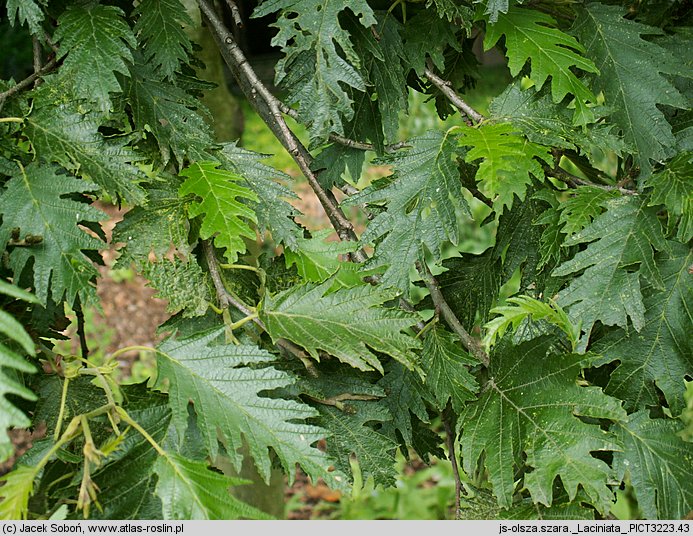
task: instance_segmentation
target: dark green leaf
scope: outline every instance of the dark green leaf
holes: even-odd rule
[[[121,86],[116,77],[116,73],[128,74],[127,64],[133,61],[131,50],[138,46],[130,28],[124,19],[122,10],[114,6],[95,5],[88,8],[82,7],[69,7],[58,19],[58,27],[53,37],[55,41],[59,43],[61,56],[67,54],[60,70],[60,76],[71,81],[70,87],[77,97],[96,103],[101,111],[108,112],[112,107],[110,93],[121,92]]]
[[[585,334],[580,348],[584,349],[595,322],[599,321],[608,326],[615,324],[627,330],[629,316],[636,331],[640,332],[645,325],[644,308],[641,291],[641,278],[656,288],[663,288],[662,278],[654,261],[653,248],[660,251],[668,248],[656,213],[635,196],[607,200],[604,205],[607,211],[594,219],[592,223],[566,241],[564,245],[589,244],[586,248],[552,272],[554,276],[564,276],[581,272],[559,295],[558,304],[568,309],[572,318],[582,323],[582,330]]]
[[[275,296],[267,297],[260,315],[273,339],[285,338],[299,344],[314,358],[318,360],[320,351],[324,351],[342,361],[362,370],[376,370],[383,372],[382,365],[373,351],[388,354],[411,369],[416,366],[417,358],[413,351],[421,346],[412,336],[401,333],[416,322],[416,316],[400,310],[388,308],[382,305],[398,296],[396,292],[380,287],[361,286],[352,288],[345,288],[326,294],[331,284],[329,280],[321,285],[310,284],[298,285]]]
[[[138,19],[133,30],[139,36],[140,44],[144,50],[144,58],[146,62],[166,77],[170,77],[179,69],[180,63],[188,63],[188,55],[193,48],[187,33],[183,30],[184,25],[192,25],[192,21],[189,16],[184,5],[177,0],[143,0],[135,9],[134,14]]]
[[[456,414],[460,414],[466,403],[476,398],[479,386],[476,380],[469,371],[471,367],[477,365],[478,361],[462,348],[460,341],[453,335],[440,326],[435,326],[425,336],[422,354],[422,367],[426,376],[425,384],[431,396],[435,398],[439,411],[444,410],[449,401]]]
[[[580,485],[592,503],[600,512],[608,512],[614,496],[608,485],[613,474],[607,464],[591,455],[593,451],[618,450],[619,446],[614,437],[600,429],[599,425],[584,423],[578,416],[618,420],[626,417],[619,401],[605,395],[597,387],[581,387],[575,382],[586,363],[583,355],[555,355],[550,351],[553,343],[550,337],[542,337],[513,347],[507,339],[491,354],[490,377],[478,401],[468,404],[460,418],[462,458],[466,472],[472,473],[482,454],[494,492],[500,505],[506,508],[510,506],[515,485],[515,469],[524,466],[532,469],[524,475],[524,486],[530,492],[533,502],[551,506],[553,502],[554,482],[558,476],[570,499],[575,498]]]
[[[78,224],[85,222],[97,222],[106,218],[102,212],[88,204],[69,198],[76,194],[97,189],[96,185],[61,174],[53,167],[30,164],[15,175],[6,184],[6,188],[0,197],[3,220],[0,229],[0,245],[5,249],[14,228],[20,228],[20,238],[36,237],[36,243],[23,247],[15,247],[10,254],[10,264],[17,278],[33,258],[34,284],[36,295],[42,304],[46,304],[49,295],[56,301],[64,299],[72,303],[78,294],[85,302],[96,298],[96,292],[90,281],[99,272],[83,251],[98,250],[104,248],[104,243],[83,231]]]
[[[679,91],[661,74],[682,74],[682,66],[667,50],[650,41],[642,39],[640,35],[660,35],[662,30],[623,18],[624,8],[593,3],[580,10],[573,30],[585,47],[587,56],[593,60],[601,72],[601,76],[594,78],[594,91],[603,91],[608,105],[614,109],[611,119],[621,128],[625,141],[637,148],[638,163],[647,174],[651,166],[650,159],[661,161],[672,155],[675,142],[671,127],[657,106],[663,104],[680,108],[690,107]]]
[[[680,422],[672,419],[650,419],[647,411],[643,410],[629,416],[626,421],[615,424],[612,428],[624,446],[623,450],[614,454],[614,466],[621,479],[626,471],[630,477],[638,502],[638,506],[646,519],[658,519],[673,520],[684,519],[693,509],[693,443],[683,441],[679,436]]]
[[[659,391],[663,392],[673,416],[678,416],[686,406],[684,377],[693,371],[693,347],[690,336],[693,319],[689,304],[693,303],[693,275],[689,272],[693,261],[693,253],[686,245],[671,243],[671,256],[664,254],[658,256],[656,268],[661,274],[663,285],[661,290],[651,283],[643,286],[644,323],[638,334],[624,329],[612,330],[594,346],[594,351],[604,355],[603,361],[620,361],[619,366],[612,372],[606,392],[623,399],[628,410],[636,410],[659,404]]]

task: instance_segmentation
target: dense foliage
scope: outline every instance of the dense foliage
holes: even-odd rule
[[[103,518],[253,518],[265,515],[227,492],[244,482],[213,469],[219,455],[240,468],[243,447],[264,479],[279,466],[292,481],[297,465],[311,478],[343,490],[356,478],[387,486],[395,483],[395,454],[449,457],[457,477],[457,516],[581,518],[609,516],[618,490],[628,485],[643,517],[681,519],[693,509],[693,438],[685,384],[693,379],[693,158],[691,16],[683,1],[359,0],[264,0],[251,16],[273,21],[273,45],[281,49],[272,93],[246,60],[231,28],[240,22],[236,11],[217,13],[208,0],[183,5],[179,0],[100,1],[6,0],[5,15],[34,51],[34,73],[24,80],[0,80],[0,300],[0,462],[13,453],[7,429],[45,425],[46,432],[0,481],[0,519],[61,516]],[[129,209],[113,233],[121,266],[135,266],[168,302],[172,318],[160,329],[169,335],[156,350],[156,373],[149,383],[122,385],[115,380],[119,352],[94,363],[84,339],[77,355],[60,355],[55,348],[72,310],[83,329],[83,309],[99,304],[95,286],[106,238],[96,200],[121,204]],[[330,219],[332,230],[310,231],[297,223],[289,176],[263,163],[264,157],[212,134],[213,117],[199,100],[211,85],[197,78],[198,48],[186,32],[200,17],[216,41],[235,83],[297,164]],[[465,97],[484,74],[473,43],[506,56],[510,82],[481,115]],[[429,95],[450,128],[397,139],[410,90]],[[493,242],[481,252],[464,246],[472,231],[487,231]],[[363,166],[373,156],[392,173],[366,181]],[[304,124],[310,141],[303,145],[285,118]]]

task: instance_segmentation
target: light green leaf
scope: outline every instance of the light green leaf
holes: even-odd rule
[[[580,335],[580,327],[573,325],[564,310],[551,299],[546,303],[526,295],[508,298],[506,302],[512,304],[495,307],[489,312],[500,315],[484,325],[486,331],[483,341],[487,349],[494,345],[497,338],[502,338],[508,328],[512,326],[515,332],[525,319],[544,320],[559,327],[567,336],[572,346],[572,350],[575,351]]]
[[[611,120],[619,126],[627,143],[637,148],[637,161],[647,176],[651,167],[650,159],[661,161],[671,156],[676,142],[670,126],[658,105],[666,105],[685,109],[690,107],[687,101],[662,73],[690,75],[670,52],[651,41],[642,39],[640,35],[661,35],[663,30],[623,18],[625,8],[593,3],[580,10],[573,30],[585,47],[587,56],[593,60],[602,74],[593,81],[595,91],[603,91],[607,104],[614,109]]]
[[[326,295],[331,284],[330,280],[319,285],[311,284],[298,285],[275,296],[267,297],[260,315],[274,341],[285,338],[303,347],[314,359],[319,359],[319,352],[323,351],[358,369],[384,371],[374,351],[389,355],[409,368],[416,367],[417,358],[413,351],[421,346],[419,341],[402,332],[415,323],[418,317],[412,314],[382,305],[399,295],[395,290],[368,286],[340,289]]]
[[[186,11],[185,7],[177,0],[142,0],[135,9],[133,15],[138,18],[133,31],[139,36],[140,44],[144,51],[144,58],[147,63],[166,77],[171,77],[179,68],[182,63],[188,63],[188,55],[192,50],[192,45],[187,34],[183,29],[184,25],[192,26],[192,21]]]
[[[247,222],[256,222],[257,218],[253,210],[240,200],[247,199],[254,201],[258,199],[255,193],[244,185],[243,177],[233,172],[216,168],[220,165],[215,162],[195,162],[179,173],[185,180],[178,191],[181,196],[193,194],[195,200],[189,204],[188,211],[191,218],[203,215],[200,235],[204,240],[214,236],[214,242],[217,247],[225,249],[225,256],[232,264],[238,259],[238,255],[247,249],[242,237],[255,240],[256,234]]]
[[[16,19],[22,25],[26,22],[30,30],[31,34],[42,37],[42,33],[41,24],[44,19],[44,15],[41,9],[34,0],[7,0],[6,8],[8,20],[13,27]]]
[[[346,241],[326,241],[334,232],[329,229],[314,232],[312,238],[298,238],[296,250],[290,249],[285,250],[284,255],[287,268],[295,265],[299,274],[305,281],[318,283],[323,282],[339,270],[341,265],[340,256],[348,254],[356,250],[357,244]]]
[[[615,131],[615,126],[603,120],[582,128],[575,128],[572,120],[573,112],[563,104],[554,103],[547,86],[538,92],[531,88],[523,90],[521,79],[511,84],[489,104],[489,112],[494,121],[506,121],[511,123],[532,142],[543,145],[556,147],[575,151],[586,156],[595,168],[602,164],[606,153],[612,151],[619,156],[625,153],[627,148],[621,137]],[[595,116],[601,116],[608,111],[603,108],[593,108]]]
[[[460,418],[462,456],[465,470],[472,475],[481,456],[494,492],[502,508],[511,507],[517,471],[524,466],[530,471],[524,472],[523,483],[535,504],[552,505],[557,476],[572,501],[582,486],[590,503],[603,513],[609,512],[614,494],[608,485],[613,473],[606,463],[592,456],[591,452],[617,450],[619,446],[614,437],[601,429],[599,425],[583,422],[578,416],[617,420],[624,419],[626,415],[618,400],[605,395],[597,387],[580,387],[576,381],[586,363],[584,356],[573,355],[554,355],[551,351],[553,342],[551,337],[542,337],[514,346],[506,339],[497,346],[490,359],[489,379],[478,400],[467,405]]]
[[[10,472],[0,477],[0,483],[5,483],[0,489],[0,520],[20,520],[27,519],[28,509],[28,502],[33,490],[34,481],[39,473],[37,468],[20,465]]]
[[[657,258],[657,268],[661,274],[663,285],[662,290],[651,283],[643,286],[644,324],[639,333],[629,332],[625,329],[612,330],[595,344],[593,351],[603,354],[604,358],[599,363],[618,361],[620,363],[612,373],[606,389],[607,393],[625,400],[625,408],[631,411],[659,405],[662,392],[672,414],[678,416],[686,408],[684,379],[693,369],[693,347],[690,336],[693,317],[690,306],[693,301],[693,276],[689,270],[693,262],[693,252],[683,244],[671,243],[671,255],[661,254]]]
[[[34,393],[8,375],[8,368],[14,373],[34,373],[36,369],[21,356],[4,343],[0,341],[0,462],[7,460],[13,451],[12,443],[5,430],[11,427],[28,427],[31,423],[30,419],[6,396],[11,395],[32,401],[37,399]],[[27,355],[35,356],[35,346],[31,338],[24,328],[15,318],[5,311],[0,309],[0,333],[6,336],[6,341],[11,341],[19,345]],[[4,281],[0,281],[0,293],[12,297],[34,303],[38,302],[32,294]]]
[[[693,239],[693,153],[685,152],[679,154],[669,162],[666,168],[648,178],[645,185],[653,189],[649,206],[663,204],[669,212],[669,221],[678,221],[677,239],[685,243]]]
[[[653,248],[660,251],[668,248],[661,227],[654,210],[647,208],[639,198],[632,196],[607,200],[604,204],[607,211],[594,219],[590,225],[567,240],[564,245],[588,244],[586,248],[553,271],[553,276],[564,276],[583,272],[572,280],[568,287],[559,293],[558,303],[569,311],[570,317],[582,321],[582,329],[585,334],[580,345],[580,350],[584,350],[595,322],[600,321],[606,326],[617,325],[627,330],[629,317],[636,331],[640,332],[645,324],[641,287],[641,278],[657,288],[664,288],[658,268],[655,264]]]
[[[575,95],[575,113],[573,119],[575,124],[584,125],[594,120],[594,115],[586,103],[597,101],[591,90],[575,75],[571,69],[578,68],[585,72],[598,73],[599,71],[591,59],[586,58],[581,55],[586,49],[571,36],[555,28],[556,21],[550,16],[538,11],[512,6],[506,13],[499,13],[497,22],[488,26],[484,39],[484,50],[490,50],[504,34],[510,72],[513,76],[517,76],[526,63],[531,60],[531,71],[530,76],[539,91],[550,75],[553,101],[557,103],[562,101],[567,94]]]
[[[257,203],[247,202],[256,212],[258,225],[261,231],[269,231],[276,242],[282,243],[291,248],[297,248],[297,238],[302,237],[302,230],[296,223],[293,218],[301,214],[287,201],[297,198],[296,194],[288,187],[282,183],[291,183],[291,177],[261,162],[267,155],[255,153],[239,147],[234,143],[228,143],[214,156],[222,162],[222,167],[241,176],[245,179],[245,186],[254,192],[258,199]]]
[[[681,422],[670,419],[650,419],[645,409],[629,416],[626,421],[615,424],[612,428],[623,445],[623,450],[614,454],[614,466],[621,479],[627,471],[634,489],[638,504],[646,519],[658,519],[673,520],[684,519],[693,509],[693,443],[683,441],[678,435]]]
[[[162,502],[163,519],[190,520],[196,519],[209,520],[234,520],[242,518],[253,519],[269,519],[269,516],[232,496],[229,490],[233,486],[245,484],[247,481],[226,476],[210,470],[206,463],[187,459],[174,453],[167,453],[166,456],[160,456],[155,463],[154,469],[158,477],[156,493]]]
[[[345,3],[340,0],[273,0],[262,3],[253,14],[256,19],[279,11],[276,27],[280,30],[272,40],[272,45],[281,48],[285,55],[277,62],[275,83],[282,85],[289,92],[288,101],[299,104],[299,113],[308,121],[311,140],[324,142],[331,131],[343,134],[342,117],[348,120],[353,117],[352,101],[343,85],[365,92],[365,84],[357,69],[360,63],[349,34],[339,21],[339,15],[348,8],[365,28],[377,24],[374,15],[366,0],[355,0]],[[302,68],[301,74],[296,71],[297,66]]]
[[[459,140],[460,145],[471,147],[465,156],[465,161],[471,163],[483,158],[476,173],[476,178],[480,191],[493,201],[495,211],[500,215],[506,206],[511,208],[515,194],[520,200],[524,200],[527,188],[532,182],[532,177],[542,181],[544,177],[541,161],[547,164],[551,163],[551,154],[549,148],[531,142],[517,132],[513,125],[506,123],[484,125],[478,128],[462,127],[463,136]]]
[[[468,400],[474,400],[479,389],[479,385],[468,369],[478,364],[478,361],[462,348],[459,340],[453,335],[440,326],[436,326],[425,335],[422,353],[422,368],[426,375],[425,384],[428,390],[435,399],[439,410],[444,410],[449,400],[456,414],[460,414]]]
[[[88,257],[84,254],[83,250],[98,250],[104,248],[104,243],[83,231],[78,224],[85,222],[97,222],[107,218],[102,212],[89,204],[73,200],[70,196],[97,189],[96,185],[58,173],[56,168],[32,164],[21,170],[6,183],[6,188],[0,197],[3,219],[0,228],[0,246],[6,247],[14,229],[19,228],[20,238],[34,236],[37,243],[23,247],[15,247],[10,254],[10,264],[15,274],[21,274],[26,265],[33,259],[34,284],[36,295],[42,304],[46,304],[49,294],[54,301],[66,300],[71,304],[78,294],[85,302],[96,298],[96,292],[89,280],[99,273]]]
[[[227,454],[238,469],[242,460],[240,450],[245,440],[260,475],[269,482],[271,463],[268,449],[272,447],[291,481],[297,462],[312,479],[322,478],[333,484],[335,474],[326,472],[330,464],[326,456],[312,445],[327,434],[324,430],[304,422],[317,414],[313,409],[297,401],[262,396],[258,393],[286,387],[294,382],[292,376],[269,365],[276,358],[272,354],[251,345],[213,344],[225,332],[223,328],[182,340],[168,339],[159,347],[157,357],[158,375],[155,388],[167,390],[175,427],[181,440],[188,425],[188,405],[192,400],[197,416],[197,423],[208,451],[213,459],[218,451],[217,433],[221,434],[227,445]]]
[[[115,73],[128,75],[127,63],[133,61],[131,50],[137,47],[136,40],[123,16],[123,11],[115,6],[95,5],[88,8],[71,6],[58,19],[58,27],[53,37],[59,44],[61,56],[68,55],[64,58],[59,76],[71,81],[70,86],[77,97],[96,103],[101,111],[108,112],[112,107],[110,93],[117,93],[122,90]]]

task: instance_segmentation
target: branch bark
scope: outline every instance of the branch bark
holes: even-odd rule
[[[49,72],[55,68],[58,62],[57,58],[53,58],[40,69],[7,90],[0,93],[0,104],[9,97],[20,91],[21,91],[30,85],[41,76]]]
[[[428,289],[437,312],[441,315],[448,325],[459,338],[467,350],[473,355],[487,368],[490,362],[488,355],[479,342],[469,334],[450,307],[447,303],[440,289],[437,281],[426,265],[417,261],[416,266],[418,271]]]
[[[219,264],[210,240],[203,240],[202,245],[203,251],[215,289],[220,308],[224,309],[231,305],[247,317],[253,314],[251,308],[231,294],[226,288],[220,273]],[[291,354],[300,359],[310,374],[317,378],[318,375],[317,370],[307,354],[302,348],[290,341],[285,339],[277,339],[276,345]],[[256,316],[251,320],[264,331],[267,331],[266,327],[260,318]]]
[[[316,174],[311,168],[312,157],[288,126],[284,118],[278,101],[261,81],[250,65],[233,37],[207,0],[198,0],[203,17],[214,37],[222,56],[249,102],[295,161],[318,198],[340,239],[356,241],[357,237],[351,223],[341,210],[332,192],[323,189],[319,182]],[[353,254],[354,260],[361,263],[367,258],[364,252],[360,251]]]
[[[437,87],[455,107],[457,107],[461,113],[468,117],[473,123],[478,123],[484,120],[484,116],[475,110],[460,97],[454,90],[450,82],[443,79],[433,72],[430,67],[425,69],[424,73],[431,83]]]

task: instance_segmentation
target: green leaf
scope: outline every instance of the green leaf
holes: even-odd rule
[[[423,76],[428,58],[442,73],[445,69],[445,57],[444,52],[447,47],[460,50],[461,48],[453,25],[439,17],[437,13],[431,10],[423,10],[408,20],[404,28],[404,49],[409,64],[419,76]]]
[[[497,338],[502,338],[507,329],[512,326],[513,330],[517,331],[522,322],[528,319],[546,321],[559,327],[568,337],[574,352],[580,336],[580,327],[573,325],[564,310],[551,299],[547,303],[525,295],[508,298],[506,302],[512,304],[495,307],[489,312],[500,315],[484,325],[486,331],[483,341],[487,348],[493,346]]]
[[[478,4],[483,4],[484,8],[483,13],[489,16],[489,21],[494,24],[497,23],[500,14],[507,14],[512,0],[473,0],[473,3]],[[519,0],[518,3],[522,3],[523,0]]]
[[[533,177],[540,180],[544,180],[544,172],[542,168],[541,161],[547,164],[551,162],[550,148],[530,142],[517,132],[513,125],[506,123],[484,125],[478,128],[460,127],[464,135],[459,140],[460,145],[471,147],[464,158],[469,164],[483,158],[475,175],[480,191],[492,200],[496,213],[501,214],[506,206],[511,208],[515,194],[522,201],[525,197],[527,187],[531,185]]]
[[[424,386],[420,376],[397,362],[390,362],[385,368],[385,375],[377,384],[384,389],[386,395],[381,401],[388,410],[393,419],[384,422],[380,431],[391,437],[397,437],[395,431],[399,432],[405,444],[411,445],[413,440],[413,433],[412,412],[420,421],[428,422],[429,418],[425,403],[429,394]]]
[[[140,45],[144,51],[144,58],[146,63],[166,77],[171,77],[179,68],[182,63],[188,63],[188,55],[192,50],[192,45],[183,25],[194,25],[184,6],[177,0],[143,0],[135,9],[133,15],[138,18],[133,31],[139,36]]]
[[[575,499],[570,500],[566,494],[562,494],[554,498],[552,506],[548,508],[543,505],[534,503],[531,499],[527,498],[513,504],[508,511],[500,510],[498,517],[500,519],[535,520],[551,520],[555,521],[576,520],[594,520],[594,509],[587,507],[583,504],[584,493],[579,492]]]
[[[661,35],[662,30],[623,18],[624,8],[593,3],[580,10],[573,30],[585,47],[587,57],[592,58],[602,74],[594,80],[594,91],[603,91],[607,102],[614,110],[611,119],[622,130],[625,141],[637,149],[637,161],[647,176],[651,166],[650,159],[661,161],[672,155],[672,149],[676,142],[670,126],[658,105],[666,105],[684,109],[689,107],[687,101],[663,74],[685,74],[681,65],[671,53],[653,42],[642,39],[640,35]]]
[[[33,490],[34,481],[39,473],[37,468],[20,465],[10,472],[0,477],[0,483],[4,483],[0,489],[0,520],[20,520],[27,519],[28,509],[28,502]]]
[[[617,192],[589,186],[581,186],[569,192],[569,197],[562,202],[559,207],[559,224],[561,228],[561,232],[566,235],[569,239],[587,227],[597,217],[602,214],[610,199],[618,197]]]
[[[188,243],[189,224],[186,209],[186,200],[177,195],[182,180],[174,175],[162,172],[154,181],[146,187],[146,194],[149,201],[147,205],[134,207],[125,214],[123,220],[117,223],[113,233],[113,244],[124,243],[124,247],[119,250],[122,254],[117,264],[127,266],[132,260],[137,263],[148,262],[150,253],[158,260],[171,251],[186,257],[190,254],[191,247]]]
[[[603,162],[605,151],[612,151],[620,157],[626,150],[626,144],[614,131],[616,126],[600,121],[582,128],[575,128],[572,120],[573,112],[564,105],[554,103],[546,87],[537,93],[534,89],[523,90],[521,79],[511,84],[489,104],[489,111],[494,120],[511,122],[515,128],[528,138],[531,142],[575,151],[586,156],[592,165],[598,167]],[[593,113],[598,117],[607,111],[602,108],[593,108]]]
[[[7,460],[13,451],[13,445],[5,430],[11,427],[28,427],[31,423],[30,419],[6,396],[11,395],[32,401],[37,399],[35,394],[7,373],[8,368],[14,373],[35,373],[35,368],[20,355],[3,342],[0,342],[0,462]],[[32,356],[36,353],[32,339],[21,324],[14,317],[0,308],[0,333],[6,336],[8,340],[13,342],[20,346],[25,353]],[[0,293],[12,297],[33,303],[37,302],[36,298],[31,294],[15,286],[0,280]]]
[[[165,259],[158,262],[141,262],[139,268],[142,274],[148,281],[150,286],[159,292],[154,296],[167,301],[167,311],[172,314],[182,311],[183,317],[201,316],[205,314],[212,299],[206,272],[203,271],[192,255],[187,261],[183,261],[175,256],[171,262]]]
[[[605,392],[624,400],[626,409],[632,411],[660,404],[660,391],[664,394],[671,413],[677,417],[686,407],[684,378],[693,370],[693,346],[689,337],[693,320],[690,305],[693,301],[693,276],[690,272],[690,267],[693,263],[693,252],[683,244],[671,243],[671,255],[660,254],[657,259],[657,268],[661,275],[663,284],[662,290],[651,283],[643,286],[644,323],[639,333],[630,333],[625,329],[612,330],[595,344],[593,351],[603,354],[604,358],[601,362],[620,361],[618,366],[612,373]]]
[[[135,126],[142,134],[151,133],[157,140],[164,165],[170,161],[172,152],[180,167],[186,159],[193,160],[208,160],[212,157],[207,150],[214,144],[210,128],[198,111],[204,109],[199,100],[192,97],[183,90],[153,74],[141,57],[136,57],[136,61],[130,70],[130,79],[126,81],[125,93],[131,108]]]
[[[96,5],[88,8],[80,7],[69,7],[58,19],[58,27],[53,37],[59,44],[61,57],[67,54],[60,70],[60,77],[71,81],[70,87],[77,97],[96,103],[101,111],[108,112],[112,107],[110,93],[120,93],[121,86],[116,77],[116,73],[128,75],[127,62],[133,62],[131,50],[137,47],[136,40],[123,16],[123,11],[115,6]]]
[[[553,340],[549,337],[541,337],[513,347],[507,339],[497,346],[490,360],[489,380],[478,400],[468,404],[460,419],[462,456],[465,470],[472,475],[482,454],[494,494],[502,507],[508,508],[512,502],[516,471],[524,466],[530,470],[524,473],[523,481],[535,504],[552,505],[555,481],[558,476],[570,499],[574,499],[581,485],[591,503],[603,514],[611,508],[613,493],[608,485],[613,473],[606,463],[592,456],[590,452],[620,449],[618,443],[597,424],[584,423],[578,416],[618,420],[626,417],[619,401],[605,395],[597,387],[580,387],[576,382],[585,363],[584,355],[554,355],[551,351]]]
[[[122,196],[126,202],[136,205],[144,204],[145,193],[138,183],[145,177],[135,164],[144,158],[127,146],[127,140],[112,137],[107,140],[99,131],[102,119],[100,114],[91,113],[87,114],[80,113],[76,104],[58,106],[37,106],[35,110],[26,120],[26,134],[31,141],[35,151],[44,159],[57,162],[68,170],[98,184],[106,192],[115,197]]]
[[[346,4],[339,0],[274,0],[260,4],[252,16],[258,18],[280,11],[276,25],[279,31],[272,40],[272,45],[281,48],[285,55],[278,62],[275,71],[277,85],[282,84],[289,93],[288,102],[299,102],[299,113],[308,121],[311,140],[325,141],[331,132],[343,134],[342,117],[348,120],[353,117],[352,101],[342,85],[365,92],[365,84],[357,69],[361,63],[355,51],[349,34],[340,24],[339,15],[348,8],[358,19],[361,24],[367,28],[376,24],[373,12],[365,0],[353,0]],[[299,76],[291,72],[299,65],[306,70]]]
[[[685,243],[693,239],[693,152],[685,152],[678,155],[668,163],[667,167],[647,179],[646,186],[653,188],[649,206],[664,205],[669,212],[670,221],[679,220],[677,236],[678,240]]]
[[[245,481],[220,474],[209,469],[206,463],[187,459],[173,452],[157,458],[154,469],[158,477],[156,492],[162,502],[163,519],[188,520],[194,519],[213,520],[234,520],[242,518],[255,519],[269,519],[269,516],[232,496],[229,491],[230,487],[246,483]]]
[[[416,323],[416,316],[400,310],[384,307],[384,303],[396,298],[398,294],[395,290],[368,286],[340,289],[326,295],[331,284],[330,280],[319,285],[311,284],[298,285],[274,296],[267,297],[260,315],[274,341],[285,338],[303,347],[314,359],[319,359],[319,352],[323,351],[358,369],[384,371],[374,351],[389,355],[409,368],[416,367],[417,358],[413,351],[421,346],[417,340],[401,332]]]
[[[411,148],[389,156],[383,161],[393,166],[394,175],[349,198],[346,204],[351,205],[363,203],[384,203],[387,210],[375,216],[361,238],[364,245],[387,235],[385,239],[377,244],[375,254],[365,267],[369,269],[387,266],[381,280],[384,286],[395,286],[405,292],[409,291],[409,271],[424,253],[424,247],[437,257],[446,238],[456,244],[458,239],[457,207],[468,212],[468,206],[462,195],[462,186],[456,160],[456,143],[453,137],[442,132],[431,131],[410,141]]]
[[[351,455],[355,456],[364,480],[372,476],[374,483],[389,486],[394,485],[397,474],[395,463],[394,452],[398,445],[388,437],[373,429],[369,424],[381,423],[390,419],[386,409],[371,402],[361,401],[349,401],[346,410],[342,411],[336,408],[320,404],[318,410],[320,414],[319,424],[331,431],[332,435],[327,443],[327,452],[335,461],[336,468],[347,474],[351,472],[350,461]]]
[[[220,165],[215,162],[195,162],[179,173],[185,180],[178,191],[181,196],[193,194],[195,200],[188,205],[188,214],[192,218],[203,214],[200,238],[207,239],[214,236],[214,242],[217,247],[224,249],[226,258],[232,263],[236,262],[239,253],[245,252],[246,246],[242,237],[255,240],[256,232],[249,226],[248,221],[256,222],[257,218],[253,210],[241,201],[241,199],[257,200],[255,193],[244,185],[243,177],[233,172],[216,168]]]
[[[693,509],[693,443],[683,441],[678,435],[680,421],[670,419],[650,419],[647,411],[643,410],[629,416],[626,421],[615,424],[612,428],[624,446],[623,450],[614,454],[614,466],[621,479],[624,473],[628,472],[638,502],[638,506],[646,519],[684,519]]]
[[[582,321],[582,330],[585,334],[579,349],[584,349],[596,320],[607,326],[616,325],[626,329],[629,317],[636,331],[640,332],[645,323],[641,289],[641,278],[657,288],[664,288],[658,268],[655,264],[653,248],[660,251],[668,248],[656,213],[635,196],[607,200],[604,204],[607,211],[594,219],[590,225],[567,240],[564,245],[588,244],[586,248],[553,271],[553,276],[563,276],[583,272],[572,280],[568,287],[559,293],[558,304],[569,310],[570,317]]]
[[[314,232],[312,238],[298,238],[295,250],[291,249],[285,250],[284,255],[287,268],[295,265],[301,278],[308,282],[321,283],[336,273],[343,264],[340,260],[340,256],[348,254],[356,250],[356,244],[345,241],[326,241],[334,232],[329,229]]]
[[[395,18],[386,16],[379,18],[377,41],[371,30],[355,22],[349,28],[355,44],[355,49],[361,60],[361,73],[368,87],[365,96],[370,106],[375,97],[379,115],[376,128],[383,131],[385,139],[392,141],[397,138],[400,112],[407,112],[408,98],[405,70],[402,65],[406,58],[401,32],[402,28]],[[357,98],[356,107],[361,104]]]
[[[445,18],[450,22],[455,22],[466,26],[470,24],[474,15],[473,9],[462,3],[458,0],[427,0],[426,5],[427,8],[434,4],[440,18]]]
[[[477,315],[479,315],[482,323],[486,320],[490,307],[496,299],[501,285],[501,276],[502,268],[500,260],[492,248],[478,255],[465,253],[460,257],[453,257],[442,262],[446,271],[436,276],[441,291],[450,306],[463,325],[471,327],[477,323]]]
[[[31,164],[15,175],[5,184],[6,188],[0,197],[3,219],[0,228],[0,249],[6,247],[14,229],[20,228],[20,237],[34,236],[37,243],[23,247],[14,247],[10,254],[10,265],[17,278],[33,258],[34,283],[36,295],[42,304],[46,304],[49,294],[54,301],[66,300],[71,304],[79,293],[84,302],[95,298],[97,293],[89,281],[99,273],[83,251],[103,249],[105,243],[83,231],[79,225],[107,219],[102,212],[88,204],[74,200],[69,196],[97,189],[96,185],[61,174],[53,167]]]
[[[254,192],[257,197],[257,203],[248,202],[256,213],[258,225],[261,231],[269,231],[276,242],[282,243],[291,248],[297,248],[297,238],[302,236],[302,231],[293,218],[301,214],[286,200],[297,199],[296,193],[282,183],[291,183],[291,177],[261,162],[267,155],[258,154],[239,147],[234,143],[223,144],[223,149],[214,155],[222,162],[222,167],[241,176],[245,179],[245,186]]]
[[[562,101],[567,94],[575,95],[575,111],[573,119],[575,124],[582,125],[594,121],[594,116],[586,102],[596,102],[596,98],[587,86],[570,69],[578,68],[585,72],[598,73],[599,71],[591,59],[586,58],[581,55],[586,49],[571,36],[555,28],[556,21],[550,16],[535,10],[512,7],[506,12],[499,14],[497,22],[488,26],[484,39],[484,50],[490,50],[504,34],[509,68],[512,76],[517,76],[526,63],[531,60],[531,78],[539,91],[550,75],[553,101],[557,103]]]
[[[174,425],[181,440],[188,425],[188,403],[193,400],[199,428],[212,459],[218,453],[217,432],[221,433],[227,444],[227,453],[238,470],[242,459],[239,450],[245,440],[260,475],[269,482],[271,463],[268,448],[272,447],[291,480],[297,462],[312,479],[322,478],[329,482],[334,482],[334,475],[327,472],[329,462],[325,455],[312,445],[325,436],[325,430],[304,422],[317,414],[313,409],[297,401],[259,396],[260,392],[270,391],[291,385],[294,381],[290,375],[268,365],[277,358],[271,354],[251,345],[213,344],[223,332],[224,328],[182,340],[168,339],[159,347],[157,357],[158,375],[155,388],[168,390]]]
[[[44,13],[34,0],[7,0],[6,8],[8,20],[13,27],[16,19],[17,19],[21,25],[27,23],[32,35],[41,36],[41,24],[44,19]]]
[[[460,414],[468,400],[474,400],[479,389],[479,385],[468,369],[478,364],[478,361],[462,348],[458,339],[443,328],[437,325],[427,333],[423,343],[422,358],[422,368],[426,376],[425,384],[428,390],[437,402],[437,409],[441,411],[445,409],[449,400],[456,414]]]
[[[104,465],[93,474],[94,481],[100,490],[98,499],[101,509],[91,509],[90,518],[106,520],[111,519],[162,519],[162,507],[160,499],[154,494],[157,480],[154,468],[159,456],[152,446],[138,431],[130,428],[122,439],[117,443],[117,447],[104,461]],[[165,441],[170,430],[171,414],[166,396],[148,389],[145,383],[121,386],[128,415],[134,420],[160,445]],[[70,392],[80,389],[81,386],[70,383]],[[56,407],[61,399],[58,395],[55,402]],[[93,434],[96,423],[91,421]]]

